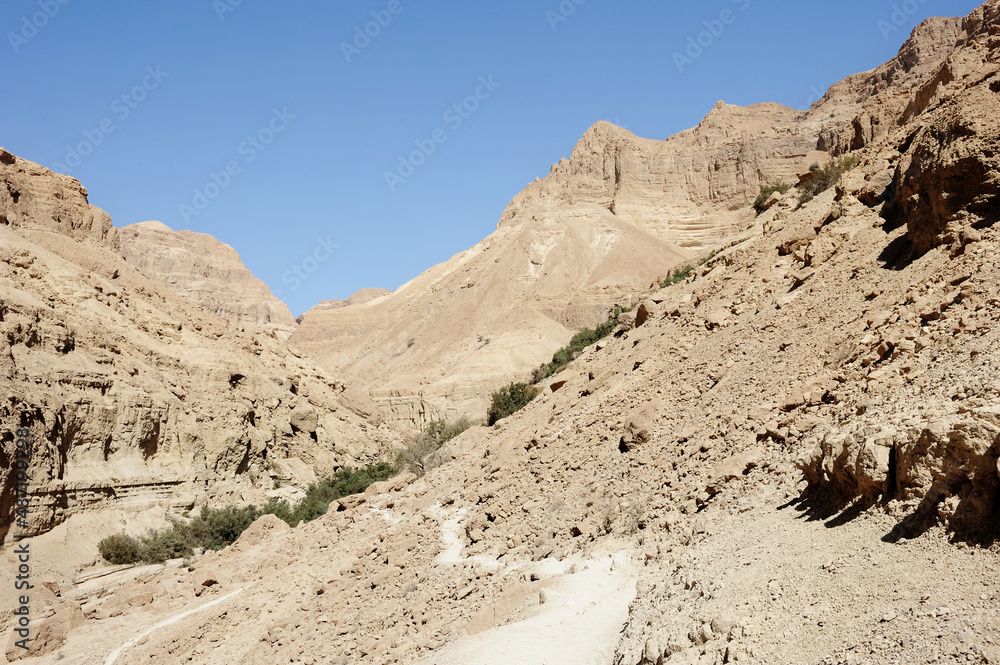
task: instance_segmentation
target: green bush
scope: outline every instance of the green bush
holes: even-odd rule
[[[205,549],[214,550],[220,550],[234,542],[261,514],[257,507],[253,506],[238,507],[231,505],[221,509],[213,509],[207,506],[202,508],[199,520],[204,524],[201,539],[201,544]]]
[[[773,183],[771,184],[762,185],[759,193],[754,201],[753,206],[758,216],[765,211],[764,205],[774,192],[779,192],[783,194],[789,191],[793,185],[786,183]]]
[[[847,155],[838,160],[833,158],[826,166],[814,170],[810,166],[813,176],[796,187],[800,190],[799,209],[811,200],[837,183],[844,173],[852,169],[857,163],[857,158],[852,155]]]
[[[196,548],[219,550],[235,542],[248,527],[261,516],[271,513],[291,526],[315,519],[326,513],[331,502],[342,497],[363,492],[373,483],[389,479],[397,473],[397,468],[392,464],[381,462],[360,469],[346,468],[340,469],[332,476],[309,486],[305,498],[293,508],[287,501],[272,499],[261,507],[251,506],[239,507],[232,505],[217,509],[206,506],[190,522],[174,524],[171,528],[139,539],[123,534],[112,535],[100,541],[98,548],[102,557],[111,564],[158,563],[171,559],[189,557]]]
[[[490,427],[500,420],[507,417],[520,410],[536,397],[540,391],[533,386],[523,383],[513,383],[492,394],[492,402],[487,414],[487,423]]]
[[[110,563],[115,565],[136,563],[140,561],[142,556],[142,543],[137,539],[124,533],[110,536],[100,541],[98,547],[101,556]]]
[[[154,547],[158,553],[163,553],[163,560],[189,557],[193,554],[193,547],[186,530],[180,525],[175,525],[173,528],[160,532],[148,540],[147,553],[151,553]]]
[[[463,417],[453,423],[442,420],[432,421],[412,442],[407,448],[399,452],[396,459],[396,467],[400,470],[406,470],[422,477],[430,468],[430,457],[444,445],[464,432],[475,424],[467,418]]]
[[[531,380],[534,385],[552,376],[574,360],[584,349],[611,334],[618,327],[618,318],[622,313],[630,311],[635,308],[637,304],[627,308],[616,305],[606,321],[591,329],[584,329],[574,335],[568,345],[555,352],[551,362],[543,364],[533,372]]]
[[[660,288],[663,289],[683,281],[694,271],[694,266],[689,264],[681,268],[676,268],[673,273],[664,278],[660,283]]]
[[[305,498],[293,509],[289,509],[286,502],[277,503],[271,502],[265,506],[265,511],[261,514],[274,514],[285,521],[291,526],[296,526],[302,522],[311,521],[325,514],[332,502],[343,497],[364,492],[371,484],[389,479],[398,473],[397,467],[384,461],[358,469],[346,467],[339,470],[332,476],[312,484],[308,487]],[[273,508],[274,512],[267,511],[268,508]]]

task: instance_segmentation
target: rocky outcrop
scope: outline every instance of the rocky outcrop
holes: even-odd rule
[[[375,407],[365,400],[353,400],[343,384],[315,365],[299,358],[265,330],[238,326],[177,295],[165,285],[144,275],[116,251],[117,231],[103,212],[89,206],[79,184],[16,157],[0,163],[0,185],[7,224],[0,226],[0,496],[0,535],[9,534],[14,501],[15,430],[26,427],[33,452],[29,468],[31,513],[19,535],[44,533],[76,512],[106,507],[160,504],[182,511],[197,503],[263,499],[273,486],[275,460],[300,458],[320,475],[342,465],[374,460],[395,438],[379,429]]]
[[[501,228],[477,246],[432,269],[385,297],[340,307],[307,312],[289,343],[360,389],[367,390],[398,428],[421,428],[433,419],[483,418],[491,393],[515,377],[523,378],[565,344],[578,329],[605,319],[614,303],[628,302],[647,289],[652,281],[692,254],[645,232],[601,207],[583,205],[553,214],[538,213],[532,221]]]
[[[910,229],[885,220],[896,167],[916,142],[906,139],[937,111],[932,108],[857,152],[857,165],[833,187],[801,206],[790,191],[683,281],[648,295],[608,338],[584,352],[524,409],[489,428],[473,428],[447,444],[448,462],[417,479],[404,475],[343,500],[313,524],[293,529],[264,517],[227,551],[206,554],[185,568],[133,572],[133,580],[99,590],[75,584],[62,595],[81,600],[85,623],[74,621],[53,660],[101,662],[116,649],[118,665],[155,662],[311,662],[356,663],[591,662],[641,665],[700,663],[903,663],[997,661],[1000,506],[1000,381],[1000,228],[982,223],[958,252],[939,244],[914,261],[892,261],[909,240]],[[434,290],[474,312],[449,286],[456,279],[475,294],[483,275],[500,280],[505,273],[478,272],[505,260],[484,245],[396,293],[419,287],[410,316],[431,305]],[[379,326],[398,323],[372,303],[337,309],[375,337]],[[526,245],[514,244],[513,265],[552,265]],[[61,635],[61,599],[42,596],[51,608],[55,635]],[[292,429],[312,429],[312,414],[298,410]],[[499,229],[498,233],[529,233],[534,219]]]
[[[512,380],[522,380],[580,328],[598,323],[615,303],[629,302],[655,279],[696,254],[724,246],[752,223],[751,204],[764,183],[796,183],[812,163],[883,140],[903,125],[913,92],[932,85],[943,62],[961,62],[953,56],[956,44],[975,32],[975,19],[932,19],[919,26],[894,59],[876,69],[840,81],[807,113],[771,103],[740,107],[719,102],[698,126],[662,141],[643,138],[601,121],[588,130],[568,157],[553,165],[548,176],[529,184],[503,211],[496,232],[476,247],[431,270],[394,292],[368,305],[317,308],[303,316],[292,343],[373,396],[400,427],[420,427],[432,418],[482,415],[490,392]],[[895,160],[886,161],[884,172],[867,184],[866,200],[884,202],[891,196]],[[971,154],[975,146],[962,144],[954,149]],[[812,260],[822,260],[822,249],[817,243]]]
[[[88,191],[74,178],[53,172],[39,165],[22,160],[0,147],[0,170],[3,174],[3,185],[0,189],[0,226],[16,229],[30,227],[47,229],[78,240],[88,240],[113,249],[118,247],[118,231],[112,225],[111,218],[104,211],[90,205],[87,199]]]
[[[120,229],[121,251],[127,260],[148,276],[163,282],[178,294],[197,305],[234,323],[261,327],[280,332],[285,338],[294,330],[296,323],[287,306],[272,294],[268,287],[247,269],[234,249],[209,235],[185,230],[175,232],[160,222],[152,221],[130,225]]]
[[[747,224],[746,208],[763,183],[793,180],[796,167],[815,145],[816,137],[798,127],[805,114],[771,102],[743,108],[719,102],[698,126],[663,141],[639,138],[628,131],[602,121],[590,129],[575,147],[570,158],[553,165],[550,175],[529,185],[507,206],[498,226],[516,225],[539,214],[557,215],[587,206],[608,210],[620,219],[655,237],[685,247],[699,249],[713,246]]]
[[[873,70],[850,76],[832,86],[824,97],[814,104],[809,116],[818,129],[820,149],[839,154],[859,149],[873,141],[881,139],[905,122],[906,111],[914,98],[914,92],[933,84],[934,75],[964,37],[963,20],[959,18],[931,18],[918,25],[893,59]]]
[[[353,294],[346,299],[338,299],[322,301],[316,305],[304,314],[296,318],[296,322],[299,323],[309,314],[315,312],[342,308],[354,305],[361,305],[382,297],[392,295],[392,290],[376,288],[366,288],[358,291]]]
[[[1000,406],[986,406],[939,416],[929,420],[912,417],[893,426],[861,422],[813,433],[813,448],[806,453],[800,465],[811,485],[832,488],[846,497],[868,500],[897,501],[893,509],[902,514],[913,511],[916,521],[932,522],[940,520],[965,533],[992,531],[998,499],[1000,446]]]

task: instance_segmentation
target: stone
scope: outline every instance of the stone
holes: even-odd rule
[[[174,231],[161,222],[151,221],[126,226],[119,230],[121,250],[127,261],[148,276],[162,282],[179,295],[236,324],[247,324],[278,332],[287,337],[297,326],[287,306],[272,294],[267,286],[247,269],[234,249],[209,235],[185,230]]]

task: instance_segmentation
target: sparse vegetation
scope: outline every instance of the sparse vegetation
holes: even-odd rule
[[[389,479],[397,473],[397,467],[385,461],[359,469],[346,467],[339,470],[332,476],[309,486],[305,498],[293,507],[286,500],[271,500],[261,507],[251,505],[242,507],[231,505],[218,509],[203,507],[198,515],[186,523],[178,522],[168,529],[139,538],[123,534],[115,534],[100,541],[98,548],[102,558],[113,564],[158,563],[171,559],[191,556],[196,548],[219,550],[233,543],[255,521],[263,515],[272,514],[293,526],[316,519],[326,513],[331,502],[346,496],[363,492],[373,483]]]
[[[103,539],[98,545],[101,556],[111,564],[131,564],[142,560],[142,550],[140,541],[134,537],[123,534],[116,534]]]
[[[764,205],[774,192],[779,192],[783,194],[787,192],[792,188],[791,184],[780,182],[762,185],[759,193],[754,201],[753,206],[758,216],[765,211]]]
[[[660,283],[660,288],[662,289],[684,281],[694,270],[694,266],[689,264],[680,268],[676,268],[673,273],[664,278]]]
[[[492,402],[487,414],[487,425],[491,426],[500,420],[509,416],[523,408],[541,392],[533,386],[523,383],[512,383],[492,394]]]
[[[838,159],[832,159],[824,168],[817,165],[810,166],[813,176],[797,186],[800,192],[799,208],[837,183],[842,175],[854,167],[857,163],[857,158],[851,154]],[[813,170],[813,166],[818,167]]]
[[[606,321],[591,329],[584,329],[579,332],[571,339],[569,344],[555,352],[551,362],[543,364],[532,373],[532,383],[536,384],[552,376],[575,359],[586,348],[612,333],[618,325],[618,317],[623,313],[633,310],[636,305],[626,308],[616,305]]]
[[[406,470],[421,476],[434,467],[433,456],[441,447],[467,430],[475,424],[469,419],[464,417],[453,423],[449,423],[443,419],[430,422],[422,433],[416,436],[410,446],[398,453],[396,460],[396,467],[400,470]]]

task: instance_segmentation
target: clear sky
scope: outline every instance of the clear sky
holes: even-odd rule
[[[17,155],[78,177],[89,190],[91,203],[109,211],[118,227],[148,219],[211,234],[237,248],[246,264],[299,314],[323,299],[342,298],[362,287],[394,288],[492,233],[506,204],[533,178],[545,175],[595,121],[607,119],[644,137],[663,138],[698,123],[717,100],[743,105],[769,100],[804,109],[833,82],[891,58],[916,24],[930,15],[961,16],[981,4],[975,0],[843,0],[836,2],[713,0],[699,2],[579,0],[360,0],[352,2],[233,0],[114,1],[110,0],[4,0],[0,8],[0,144]]]

